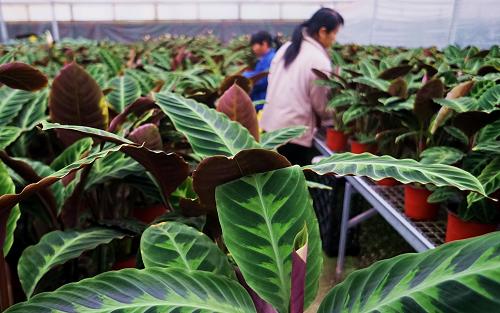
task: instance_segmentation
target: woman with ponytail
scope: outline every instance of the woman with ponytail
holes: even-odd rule
[[[294,164],[305,165],[310,163],[316,152],[312,145],[313,136],[317,125],[326,125],[330,119],[329,114],[325,113],[329,89],[315,83],[317,78],[311,69],[317,69],[329,74],[332,70],[331,60],[327,50],[335,41],[336,35],[344,22],[342,16],[333,9],[321,8],[308,20],[299,25],[294,31],[291,41],[284,44],[277,52],[271,64],[268,80],[268,87],[266,100],[261,121],[261,128],[265,131],[272,131],[280,128],[303,125],[308,127],[304,135],[279,148],[278,151],[289,159]]]

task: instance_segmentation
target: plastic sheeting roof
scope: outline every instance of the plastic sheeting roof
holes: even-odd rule
[[[164,24],[187,21],[191,23],[197,21],[201,23],[222,21],[241,22],[256,22],[264,20],[268,22],[290,22],[306,19],[322,5],[337,9],[345,18],[346,24],[338,37],[339,42],[352,42],[362,44],[376,44],[411,47],[436,45],[441,47],[451,43],[464,46],[470,44],[486,47],[500,43],[500,0],[338,0],[334,1],[294,0],[184,0],[116,0],[112,1],[98,0],[0,0],[1,13],[5,22],[15,24],[38,21],[50,21],[53,17],[60,22],[84,21],[107,22],[118,21],[138,24],[142,22],[149,24],[153,22]]]

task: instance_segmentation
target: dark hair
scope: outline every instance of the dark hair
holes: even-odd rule
[[[323,26],[329,32],[334,30],[341,25],[344,25],[344,18],[336,11],[329,8],[321,8],[308,20],[296,27],[293,33],[291,43],[285,52],[284,56],[285,62],[285,67],[288,67],[295,59],[298,56],[303,38],[303,29],[305,28],[306,32],[311,36],[317,35],[319,31]]]
[[[250,39],[250,45],[259,44],[263,44],[265,41],[271,48],[274,45],[277,49],[281,46],[281,42],[279,37],[277,36],[273,38],[271,34],[269,32],[265,31],[260,31],[258,32],[253,34]]]

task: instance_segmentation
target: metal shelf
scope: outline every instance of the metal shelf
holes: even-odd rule
[[[416,222],[410,219],[403,213],[404,203],[404,192],[402,186],[387,187],[376,185],[371,179],[358,176],[347,176],[344,198],[341,229],[340,234],[339,253],[336,273],[339,278],[342,273],[345,254],[345,248],[348,229],[368,219],[376,214],[380,214],[412,247],[419,252],[434,248],[444,242],[445,230],[445,221]],[[352,195],[357,192],[372,206],[372,208],[354,217],[350,217],[350,204]],[[323,136],[317,135],[314,139],[314,146],[325,156],[329,156],[334,153],[325,145]]]

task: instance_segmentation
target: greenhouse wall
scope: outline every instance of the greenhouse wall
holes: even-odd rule
[[[258,29],[265,29],[275,33],[280,32],[290,34],[297,22],[308,18],[314,11],[323,6],[335,8],[345,17],[346,24],[338,39],[342,43],[375,44],[414,47],[435,45],[441,47],[451,43],[463,46],[471,44],[486,47],[500,43],[500,21],[497,15],[500,10],[500,0],[352,0],[320,1],[306,0],[298,1],[290,0],[252,1],[210,0],[184,1],[174,0],[155,1],[119,0],[112,1],[92,0],[79,1],[73,0],[50,1],[42,0],[23,1],[13,0],[4,0],[0,2],[2,29],[2,39],[13,38],[31,33],[37,34],[49,30],[61,37],[84,37],[94,39],[108,39],[128,42],[142,39],[146,35],[154,37],[167,33],[193,35],[211,31],[225,40],[239,34],[251,33]]]

